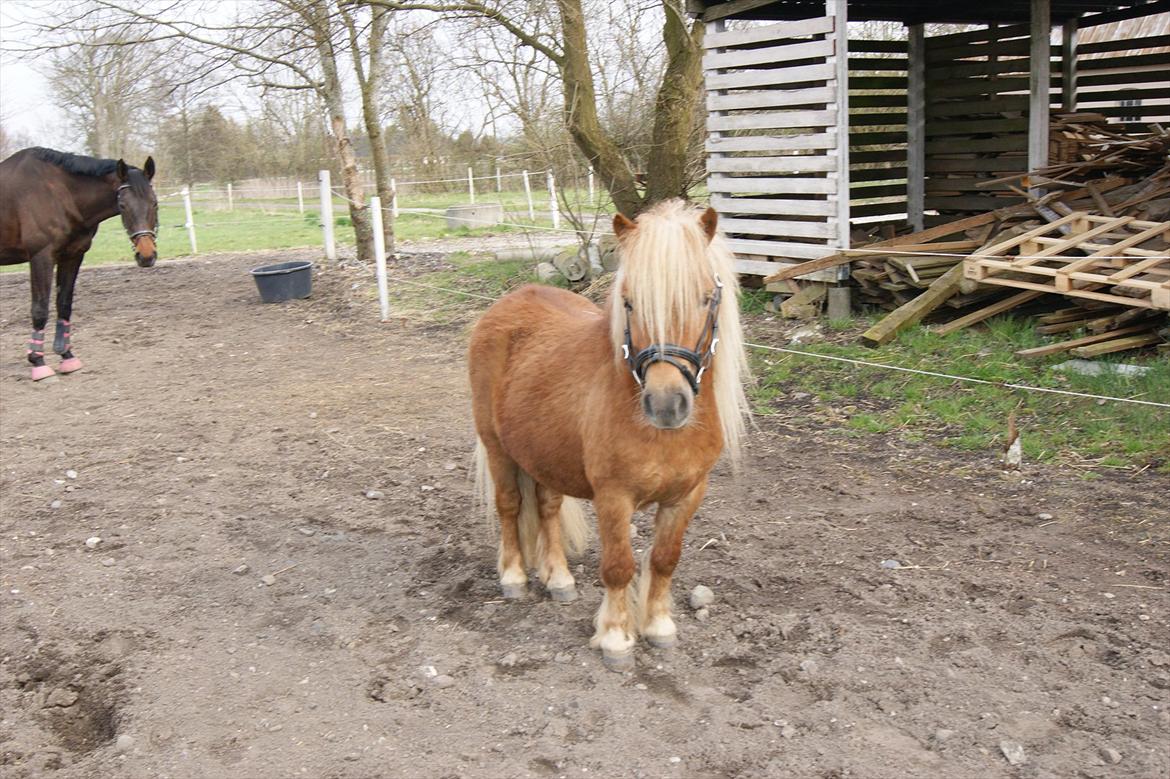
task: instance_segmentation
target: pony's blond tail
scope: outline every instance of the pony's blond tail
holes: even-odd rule
[[[520,470],[517,483],[521,496],[518,524],[521,550],[526,567],[537,567],[543,554],[540,532],[539,506],[536,494],[536,483],[527,472]],[[567,556],[577,557],[586,549],[588,538],[588,525],[581,502],[566,495],[561,502],[560,519],[562,543]],[[478,438],[474,456],[475,492],[477,501],[489,520],[494,517],[494,483],[487,464],[486,449]],[[492,522],[492,527],[498,527],[498,523]]]

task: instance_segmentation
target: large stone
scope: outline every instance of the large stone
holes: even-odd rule
[[[449,206],[446,211],[446,225],[448,229],[471,228],[492,226],[502,222],[504,217],[503,205],[497,203],[484,203],[480,204],[465,204]]]

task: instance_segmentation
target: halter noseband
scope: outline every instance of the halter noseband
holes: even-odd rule
[[[144,229],[129,234],[129,239],[136,250],[137,248],[137,239],[145,235],[149,235],[157,243],[157,235],[156,230]],[[123,184],[118,187],[116,196],[119,213],[122,213],[121,193],[123,190],[132,188],[132,184]]]
[[[643,387],[647,371],[654,363],[665,362],[676,367],[687,381],[695,395],[699,394],[702,377],[709,366],[718,342],[718,312],[724,283],[715,274],[715,288],[710,298],[705,326],[693,350],[673,344],[651,344],[635,354],[633,350],[630,319],[633,308],[627,299],[623,300],[626,312],[625,341],[622,346],[623,356],[637,384]],[[707,349],[700,353],[705,341]]]

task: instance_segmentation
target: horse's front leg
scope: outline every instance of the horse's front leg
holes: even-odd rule
[[[630,542],[630,521],[634,508],[633,502],[628,495],[599,493],[595,496],[594,503],[598,518],[598,529],[601,542],[601,578],[606,590],[601,606],[595,618],[595,633],[590,642],[591,647],[601,649],[604,664],[612,670],[623,671],[633,668],[633,649],[636,637],[634,614],[631,606],[630,585],[634,575],[635,563]]]
[[[654,543],[644,559],[639,581],[639,630],[652,646],[663,648],[677,644],[677,630],[671,615],[671,582],[673,573],[680,558],[684,536],[689,523],[705,495],[708,482],[704,479],[678,503],[671,505],[660,505],[656,514]]]
[[[48,317],[48,309],[53,277],[52,270],[53,265],[51,255],[47,251],[30,258],[30,269],[31,315],[33,331],[30,338],[27,350],[27,358],[31,365],[31,377],[33,381],[39,381],[55,375],[55,370],[44,363],[44,332]]]
[[[62,359],[58,371],[67,374],[82,369],[82,362],[72,354],[71,335],[72,310],[74,291],[82,257],[60,259],[57,266],[57,298],[56,305],[58,317],[53,345],[55,351]]]

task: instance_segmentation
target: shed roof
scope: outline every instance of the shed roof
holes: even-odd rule
[[[1030,14],[1030,3],[1019,0],[911,0],[848,0],[850,21],[884,20],[911,23],[986,23],[1027,22]],[[688,0],[689,10],[710,18],[728,18],[778,20],[807,18],[824,15],[825,0]],[[1131,10],[1129,15],[1142,13],[1148,5],[1150,15],[1170,6],[1165,0],[1134,0],[1115,2],[1096,0],[1051,0],[1051,15],[1054,22],[1087,14]]]

